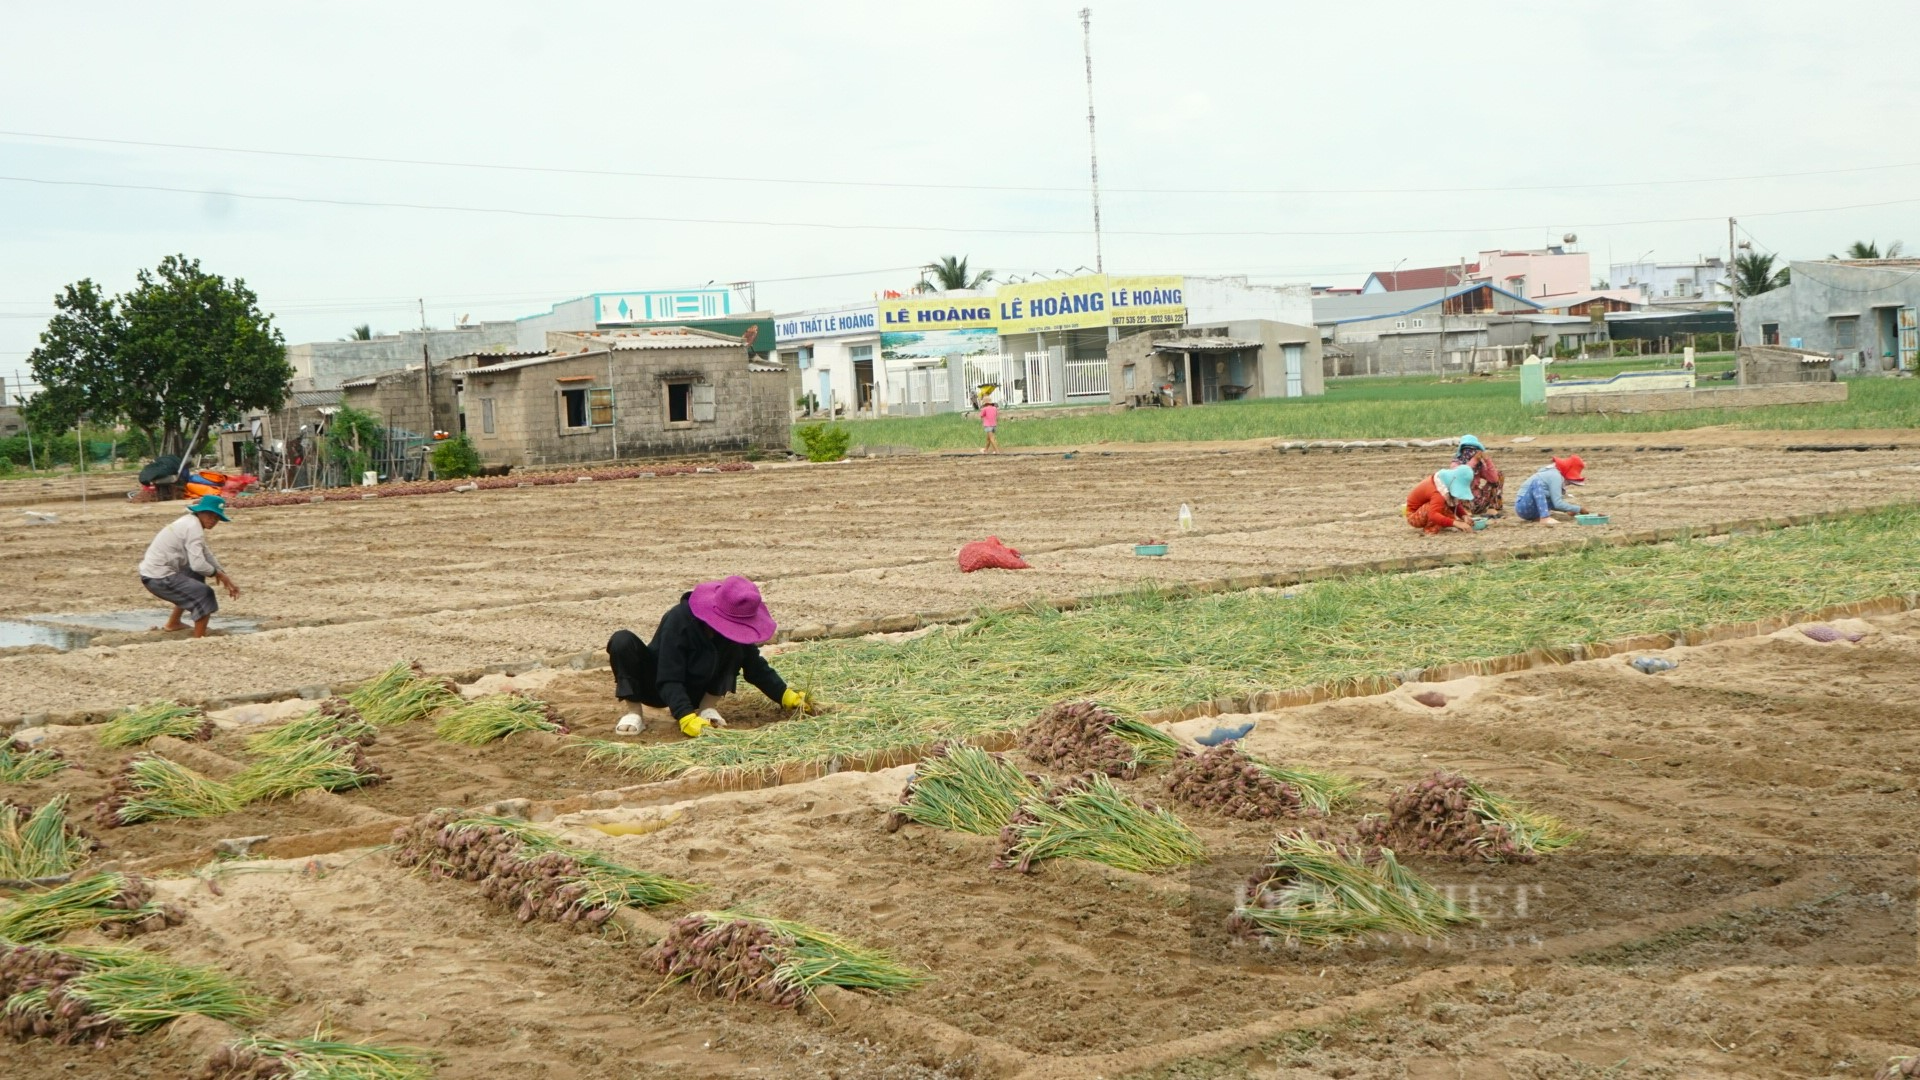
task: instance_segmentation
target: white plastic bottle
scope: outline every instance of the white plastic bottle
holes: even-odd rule
[[[1184,503],[1179,507],[1178,518],[1178,528],[1184,532],[1190,532],[1193,528],[1193,516],[1189,505]]]

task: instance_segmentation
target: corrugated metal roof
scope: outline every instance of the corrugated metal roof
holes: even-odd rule
[[[1434,288],[1452,287],[1464,281],[1467,274],[1477,272],[1479,268],[1478,262],[1463,267],[1457,265],[1413,268],[1394,271],[1376,271],[1369,275],[1372,280],[1377,281],[1387,292],[1404,292]]]
[[[1444,286],[1386,292],[1312,298],[1315,322],[1341,322],[1402,314],[1436,304],[1452,291]]]
[[[1533,299],[1522,297],[1485,282],[1470,282],[1454,288],[1436,288],[1344,296],[1322,296],[1313,298],[1313,313],[1316,324],[1324,325],[1368,320],[1410,314],[1436,305],[1449,298],[1485,287],[1537,310],[1542,306]],[[1490,310],[1472,313],[1479,315],[1506,314]]]
[[[627,337],[605,337],[598,339],[607,341],[619,350],[669,349],[684,348],[728,348],[740,346],[743,342],[737,338],[726,338],[687,334],[650,334],[645,336]]]
[[[526,368],[603,352],[609,348],[618,351],[709,348],[730,349],[743,349],[741,340],[685,334],[649,334],[616,339],[608,335],[593,335],[591,339],[602,348],[586,352],[579,351],[556,354],[543,353],[525,358],[468,369],[463,375],[483,375]]]
[[[547,355],[547,349],[530,349],[528,350],[512,350],[467,354],[477,360],[477,366],[491,366],[495,363],[518,359]]]
[[[533,357],[470,369],[462,374],[469,376],[487,375],[501,372],[514,371],[529,367],[537,366],[565,359],[592,354],[576,352],[562,355],[541,354]]]
[[[290,394],[286,404],[291,407],[309,407],[339,404],[343,397],[343,392],[339,389],[296,391]]]
[[[777,373],[789,371],[784,365],[755,362],[749,362],[748,367],[749,372],[772,373]]]

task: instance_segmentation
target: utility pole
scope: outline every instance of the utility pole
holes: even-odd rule
[[[1079,13],[1083,29],[1083,43],[1088,99],[1088,117],[1091,185],[1094,236],[1096,248],[1096,273],[1104,273],[1098,179],[1097,148],[1095,137],[1095,121],[1090,26],[1091,8],[1082,8]]]
[[[1737,359],[1737,350],[1740,345],[1740,289],[1737,273],[1735,236],[1736,218],[1728,217],[1728,249],[1727,270],[1730,288],[1733,297],[1734,333],[1733,339]]]
[[[427,326],[424,311],[424,299],[420,297],[423,367],[423,375],[426,403],[426,438],[430,446],[437,428],[434,408],[430,353],[427,334]]]

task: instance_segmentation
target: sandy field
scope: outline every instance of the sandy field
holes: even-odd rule
[[[1340,770],[1369,783],[1358,808],[1335,815],[1336,828],[1383,807],[1390,790],[1437,768],[1460,770],[1588,832],[1579,844],[1527,867],[1407,860],[1480,910],[1486,924],[1443,941],[1383,942],[1328,951],[1259,948],[1229,937],[1222,926],[1233,889],[1259,862],[1277,824],[1236,822],[1169,802],[1205,841],[1210,861],[1194,871],[1148,876],[1063,861],[1028,874],[992,869],[992,840],[884,821],[910,768],[846,774],[773,789],[677,797],[671,784],[628,792],[622,805],[562,814],[550,823],[569,840],[708,887],[698,906],[744,905],[886,948],[934,978],[901,998],[790,1011],[703,1001],[649,973],[643,937],[518,923],[465,886],[398,870],[381,850],[356,845],[165,879],[160,888],[187,909],[187,923],[142,939],[178,958],[227,966],[286,1003],[273,1028],[293,1034],[326,1019],[346,1032],[441,1050],[443,1078],[814,1077],[1471,1078],[1868,1076],[1888,1054],[1920,1052],[1912,833],[1920,820],[1920,756],[1910,736],[1920,714],[1920,612],[1835,623],[1862,640],[1821,645],[1798,631],[1660,652],[1678,668],[1648,677],[1617,657],[1255,715],[1243,747],[1262,758]],[[562,739],[520,739],[475,750],[444,746],[416,725],[383,731],[368,753],[396,774],[390,786],[265,809],[276,816],[102,830],[103,856],[130,865],[201,861],[218,836],[334,828],[344,819],[391,821],[447,803],[558,799],[620,780],[576,763]],[[97,1051],[10,1045],[10,1077],[172,1077],[191,1071],[189,1049],[156,1036]],[[23,792],[91,797],[117,762],[74,727],[52,735],[76,766]],[[241,758],[238,728],[180,753]],[[529,677],[565,701],[584,673]],[[1164,800],[1161,776],[1126,783],[1140,797]],[[600,826],[659,825],[643,835],[608,835]],[[1437,709],[1412,699],[1430,689],[1449,699]],[[1183,735],[1212,728],[1210,718],[1174,726]]]
[[[262,620],[264,632],[196,642],[149,632],[110,634],[67,654],[40,647],[0,651],[0,717],[109,710],[159,695],[184,695],[203,700],[363,680],[400,658],[452,673],[601,649],[612,630],[629,626],[649,635],[660,614],[696,581],[738,572],[760,581],[777,618],[789,627],[1110,592],[1147,582],[1189,581],[1426,553],[1486,550],[1535,542],[1547,531],[1506,518],[1482,533],[1428,538],[1406,528],[1397,509],[1419,477],[1446,462],[1442,451],[1277,452],[1269,447],[1179,447],[997,456],[929,455],[823,465],[767,465],[745,474],[702,475],[246,510],[215,532],[212,544],[246,591],[222,613]],[[1920,451],[1787,452],[1780,437],[1729,446],[1690,431],[1629,441],[1583,440],[1590,481],[1579,498],[1613,518],[1593,534],[1911,500],[1920,490]],[[57,524],[35,524],[19,510],[0,515],[0,620],[55,613],[151,610],[156,627],[165,613],[140,589],[134,570],[147,542],[178,508],[98,499],[80,505],[70,484],[27,508],[58,513]],[[952,559],[960,544],[992,535],[1024,552],[1035,570],[961,575]],[[1555,449],[1544,442],[1494,445],[1511,491]],[[1136,558],[1132,544],[1171,538],[1167,558]],[[1195,532],[1174,533],[1180,504],[1194,508]],[[1789,433],[1814,442],[1834,433]]]

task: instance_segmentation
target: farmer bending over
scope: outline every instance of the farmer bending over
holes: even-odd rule
[[[1578,514],[1584,512],[1582,507],[1566,500],[1567,485],[1584,485],[1584,463],[1578,455],[1555,459],[1550,466],[1540,469],[1522,485],[1516,498],[1515,513],[1523,520],[1551,525],[1557,524],[1552,513]]]
[[[1410,494],[1403,512],[1410,525],[1432,536],[1448,528],[1471,530],[1472,469],[1467,466],[1457,465],[1439,471],[1425,478]]]
[[[1471,510],[1473,514],[1497,517],[1503,513],[1503,476],[1487,455],[1485,447],[1476,436],[1470,434],[1462,437],[1454,460],[1455,464],[1469,466],[1473,472]]]
[[[811,709],[806,693],[789,688],[756,647],[772,638],[777,627],[754,583],[738,575],[697,585],[662,617],[650,647],[629,630],[615,631],[606,646],[616,682],[616,695],[630,710],[616,723],[615,734],[639,734],[644,724],[639,707],[667,708],[685,736],[696,737],[710,727],[725,727],[726,721],[714,708],[720,698],[732,692],[741,676],[785,709]]]
[[[193,616],[193,638],[204,638],[211,615],[219,608],[213,588],[205,583],[209,576],[220,583],[231,598],[238,598],[240,590],[208,548],[205,537],[218,523],[230,521],[224,511],[225,501],[220,495],[203,495],[187,506],[185,514],[160,530],[147,549],[138,569],[142,585],[153,595],[174,605],[171,614],[160,630],[169,632],[181,630],[183,613]]]

